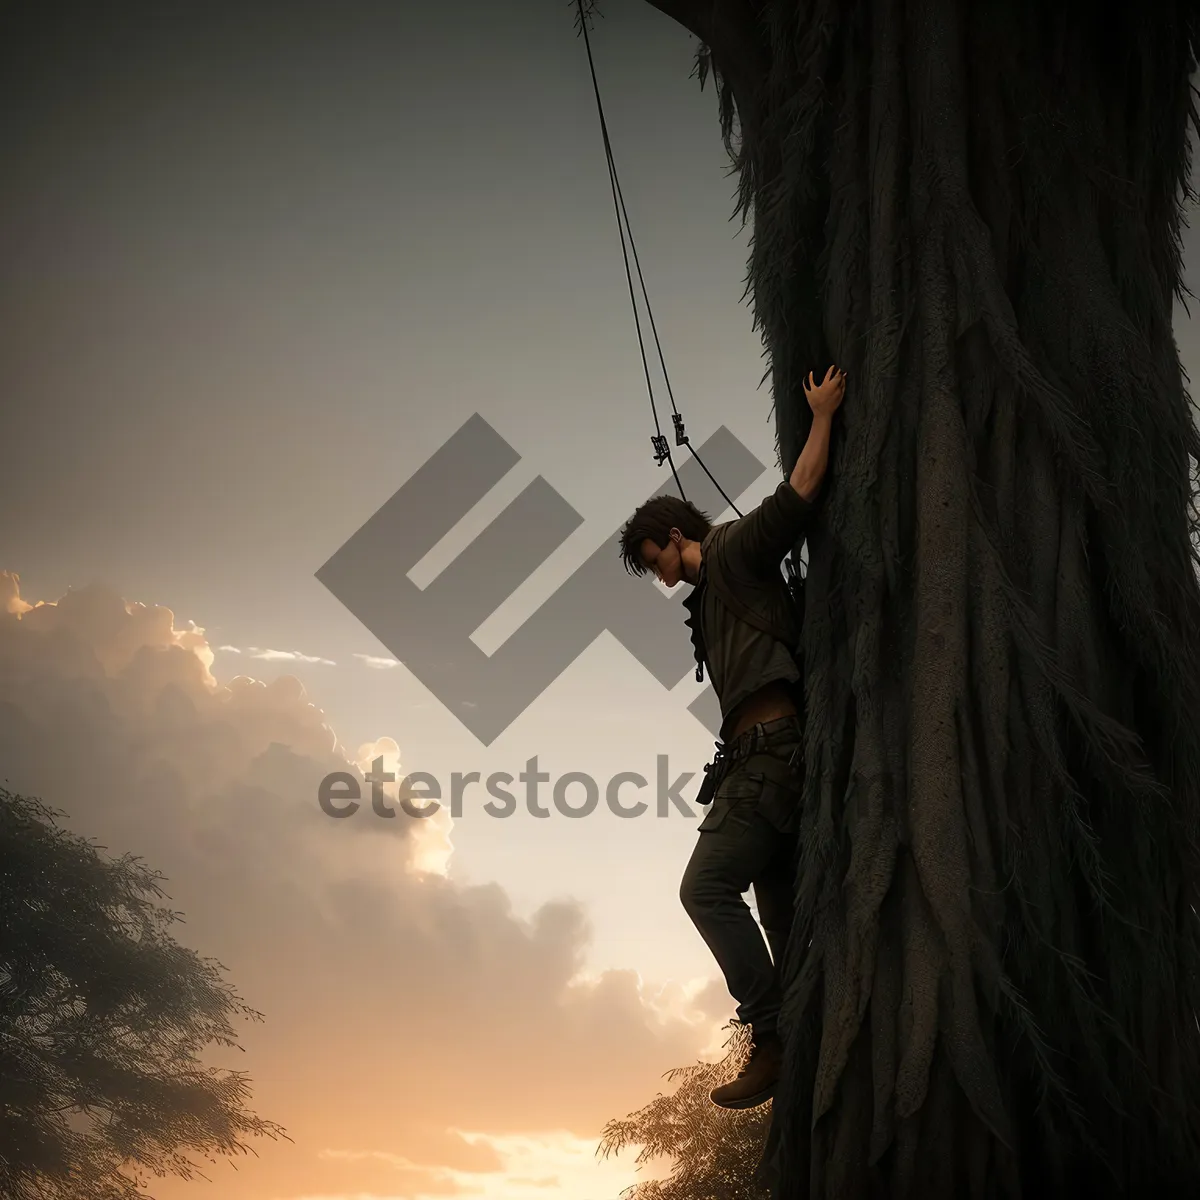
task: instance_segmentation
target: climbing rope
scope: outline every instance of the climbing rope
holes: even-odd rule
[[[660,467],[664,461],[669,463],[682,499],[687,500],[666,437],[662,432],[655,401],[629,260],[632,255],[672,409],[676,446],[686,446],[730,507],[741,517],[741,513],[708,469],[687,436],[682,416],[676,405],[628,217],[618,178],[594,64],[583,0],[577,0],[578,22],[584,38],[608,167],[629,292],[644,373],[656,432],[651,438],[655,461]]]

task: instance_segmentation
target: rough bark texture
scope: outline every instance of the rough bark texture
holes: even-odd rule
[[[809,541],[807,586],[808,770],[795,928],[787,959],[786,1062],[765,1160],[778,1200],[1200,1195],[1200,904],[1200,592],[1193,469],[1200,447],[1170,325],[1180,277],[1179,216],[1187,185],[1198,4],[1173,0],[1154,6],[1032,0],[764,0],[755,4],[666,0],[657,5],[701,37],[701,82],[711,69],[754,238],[748,283],[770,363],[782,466],[794,462],[809,426],[801,379],[834,360],[849,371],[820,526]]]

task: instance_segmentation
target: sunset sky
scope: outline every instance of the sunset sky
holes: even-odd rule
[[[71,828],[163,871],[183,942],[228,966],[230,982],[265,1021],[242,1029],[243,1053],[218,1060],[252,1075],[254,1112],[285,1125],[294,1143],[257,1143],[258,1156],[206,1168],[214,1182],[163,1183],[158,1200],[612,1200],[637,1177],[632,1157],[595,1161],[602,1125],[649,1102],[670,1068],[717,1055],[734,1005],[676,896],[696,823],[685,816],[490,817],[470,792],[462,818],[327,818],[316,803],[320,778],[374,758],[448,782],[453,772],[583,771],[602,783],[620,772],[701,771],[713,738],[687,707],[699,692],[681,613],[678,684],[666,689],[610,635],[602,635],[504,734],[485,747],[317,580],[314,573],[474,412],[482,415],[522,457],[447,541],[462,546],[540,474],[584,520],[488,623],[487,649],[522,621],[669,475],[651,457],[651,423],[583,43],[566,0],[505,3],[160,3],[7,8],[0,33],[0,251],[0,446],[0,772],[10,785],[67,811]],[[749,240],[737,222],[713,93],[691,79],[695,40],[641,0],[605,0],[592,38],[618,166],[677,401],[697,442],[724,425],[773,470],[771,399],[743,285]],[[1196,377],[1200,337],[1182,311],[1176,325],[1185,366]],[[743,511],[774,488],[770,470],[738,498]]]

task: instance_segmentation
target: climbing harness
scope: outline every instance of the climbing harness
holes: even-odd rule
[[[724,499],[739,517],[743,515],[710,472],[686,434],[682,416],[676,406],[629,222],[618,178],[595,70],[583,0],[577,0],[578,20],[585,43],[608,167],[630,297],[646,383],[656,432],[651,437],[656,465],[669,462],[681,499],[687,500],[666,437],[662,432],[654,397],[629,260],[632,253],[671,406],[676,446],[686,446]],[[628,232],[628,249],[625,241]]]

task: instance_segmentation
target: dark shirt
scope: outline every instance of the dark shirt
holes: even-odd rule
[[[749,624],[723,602],[710,581],[710,572],[720,570],[725,587],[737,594],[738,598],[763,615],[788,611],[788,585],[781,571],[783,557],[795,546],[810,523],[816,505],[803,499],[786,479],[755,509],[740,518],[717,527],[704,539],[699,580],[685,601],[697,661],[704,663],[719,701],[723,722],[720,736],[725,740],[729,716],[743,700],[770,682],[798,683],[802,677],[791,645]]]

